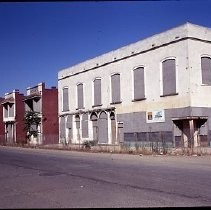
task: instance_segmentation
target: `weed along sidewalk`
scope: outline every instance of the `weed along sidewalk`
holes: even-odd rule
[[[125,154],[138,155],[140,156],[147,155],[178,156],[196,156],[211,155],[211,148],[168,148],[164,150],[163,148],[155,148],[149,147],[151,148],[137,147],[133,146],[129,147],[124,145],[97,145],[93,146],[85,143],[80,145],[76,144],[60,144],[38,145],[33,145],[27,144],[21,145],[17,144],[1,145],[3,146],[16,147],[29,148],[38,149],[55,150],[72,151],[76,151],[92,153],[102,153],[121,154]]]

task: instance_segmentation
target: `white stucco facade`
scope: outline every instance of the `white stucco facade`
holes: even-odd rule
[[[162,125],[169,122],[173,125],[171,118],[193,117],[189,114],[185,114],[175,111],[190,107],[199,108],[211,108],[211,97],[208,97],[211,90],[211,85],[202,84],[201,57],[206,56],[211,58],[211,29],[188,23],[124,47],[63,70],[59,71],[58,76],[58,86],[59,116],[76,115],[82,113],[87,112],[89,116],[88,125],[88,138],[79,138],[82,140],[93,140],[93,126],[90,118],[93,112],[97,111],[99,117],[100,113],[105,110],[108,116],[107,120],[108,124],[108,144],[119,143],[118,139],[118,122],[124,121],[124,114],[140,113],[144,113],[152,112],[156,110],[164,110],[166,119],[165,123],[152,124],[152,130],[159,131],[159,129],[166,131],[170,131],[170,127]],[[175,94],[167,96],[163,95],[163,79],[162,62],[172,58],[175,62],[175,81],[176,89]],[[133,70],[139,67],[143,67],[144,75],[145,99],[134,101],[134,77]],[[116,73],[120,74],[120,93],[121,103],[115,104],[111,104],[111,76]],[[101,106],[93,107],[94,95],[93,81],[97,78],[101,78]],[[84,106],[83,109],[77,109],[77,84],[83,83]],[[82,136],[81,123],[79,131],[76,128],[75,118],[73,116],[72,121],[72,143],[79,143],[78,136]],[[68,87],[68,100],[69,110],[63,111],[63,94],[62,92],[64,87]],[[124,132],[146,132],[148,124],[140,119],[139,124],[143,123],[143,130],[128,127]],[[116,134],[112,133],[112,124],[110,116],[111,112],[115,112],[115,130]],[[204,116],[202,112],[200,116],[209,118],[209,116]],[[128,123],[126,119],[124,127]],[[66,136],[69,134],[65,130]],[[175,133],[174,128],[171,132]],[[112,139],[116,136],[115,140]]]

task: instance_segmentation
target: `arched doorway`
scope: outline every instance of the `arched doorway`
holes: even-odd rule
[[[96,113],[94,112],[92,112],[90,118],[90,119],[92,122],[93,136],[93,141],[98,142],[98,117]]]
[[[80,133],[80,117],[77,113],[77,115],[75,115],[75,119],[77,134],[77,141],[80,143],[78,144],[82,143],[79,141],[81,140]]]
[[[100,113],[98,123],[98,137],[99,143],[108,143],[108,118],[107,113],[103,111],[103,112]]]
[[[111,140],[112,144],[114,144],[116,143],[116,126],[115,113],[113,112],[110,113],[111,127],[111,134],[112,142]]]
[[[66,128],[68,131],[67,138],[67,142],[70,143],[72,142],[72,115],[68,115],[67,118],[66,124]]]

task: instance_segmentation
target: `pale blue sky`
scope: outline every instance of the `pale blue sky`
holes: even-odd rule
[[[6,92],[10,92],[15,89],[19,89],[22,93],[26,94],[26,88],[30,86],[34,86],[41,82],[45,82],[47,87],[57,86],[57,76],[59,71],[78,63],[116,49],[177,26],[189,22],[211,28],[211,1],[207,0],[185,0],[181,1],[112,1],[56,2],[23,2],[9,3],[11,2],[0,3],[0,74],[0,96],[3,97]]]

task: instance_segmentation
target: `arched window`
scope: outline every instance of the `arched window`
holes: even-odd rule
[[[162,73],[163,91],[163,96],[167,95],[176,94],[176,64],[175,59],[168,59],[162,62]]]
[[[117,74],[112,75],[111,78],[111,98],[112,102],[110,103],[121,103],[120,94],[120,74],[117,73]]]
[[[111,120],[115,120],[115,116],[114,112],[111,112],[110,114],[110,118]]]
[[[98,119],[98,117],[96,113],[94,112],[92,112],[90,118],[91,121],[97,121]]]
[[[79,129],[80,127],[80,116],[78,114],[76,115],[75,116],[76,129]]]
[[[202,84],[204,84],[211,85],[211,58],[209,57],[201,57],[201,63],[202,79]]]
[[[94,97],[94,106],[102,105],[101,104],[101,79],[97,78],[96,78],[93,83],[94,83],[94,95],[93,93]]]
[[[133,70],[134,82],[134,100],[144,99],[145,97],[145,86],[144,71],[144,67],[139,67]]]

